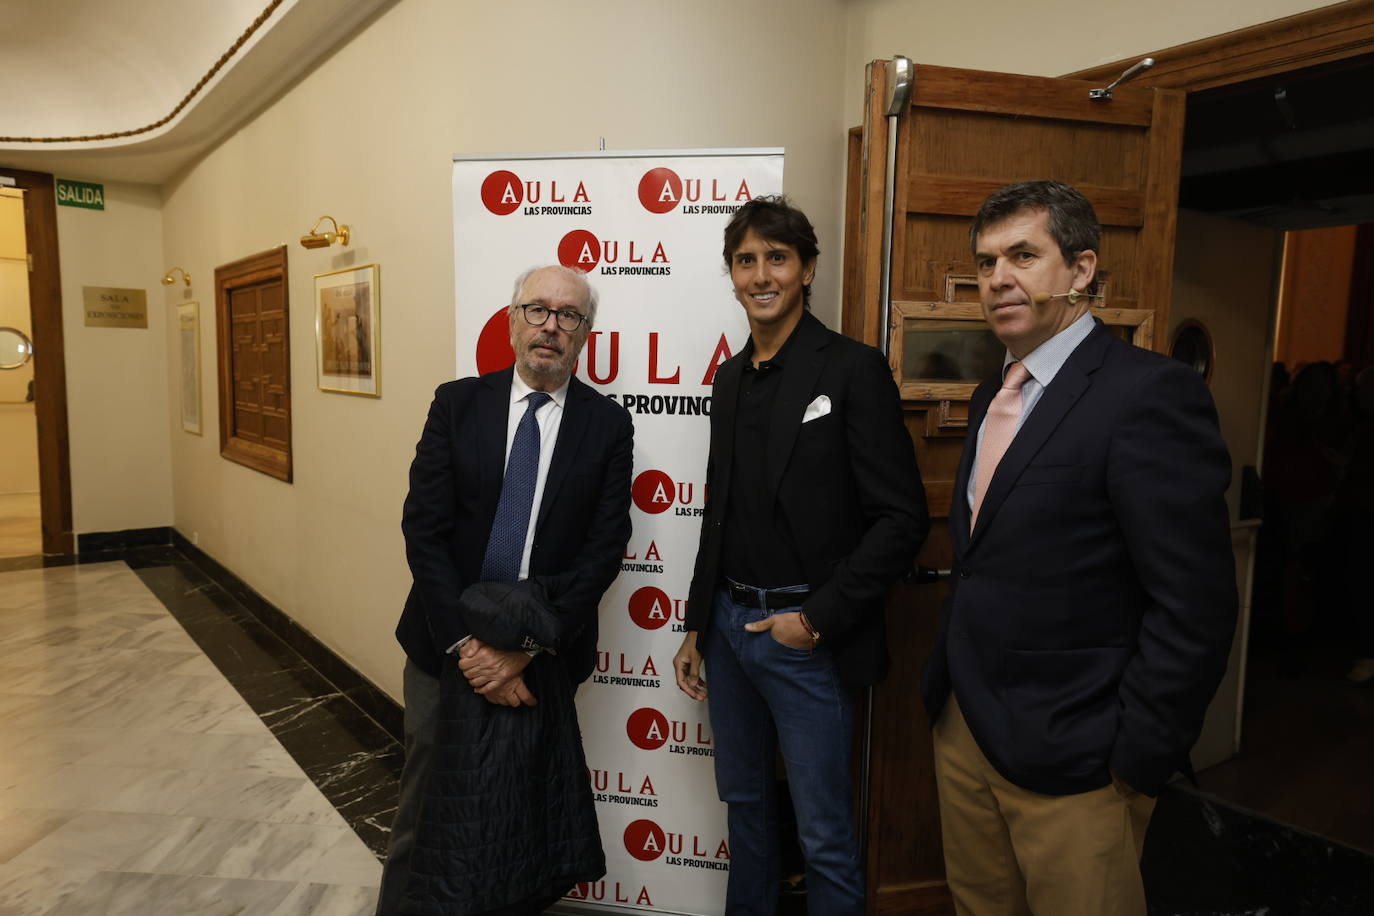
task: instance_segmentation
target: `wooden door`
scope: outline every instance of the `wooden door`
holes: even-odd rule
[[[1181,330],[1190,326],[1206,335],[1210,353],[1208,380],[1232,462],[1232,482],[1227,494],[1238,578],[1239,614],[1227,670],[1207,710],[1200,736],[1191,753],[1191,762],[1197,772],[1230,758],[1239,748],[1252,589],[1251,567],[1259,519],[1246,519],[1241,494],[1245,466],[1261,467],[1265,396],[1272,357],[1272,325],[1283,261],[1284,232],[1207,213],[1183,210],[1179,214],[1173,300],[1169,338],[1172,345]],[[1257,315],[1269,316],[1269,321],[1255,319]]]
[[[864,126],[850,135],[844,331],[875,346],[887,337],[932,516],[932,531],[918,559],[924,567],[949,568],[953,556],[946,523],[966,431],[968,398],[980,377],[963,364],[936,372],[909,358],[924,333],[984,333],[967,229],[987,194],[1008,182],[1049,177],[1072,184],[1093,202],[1104,230],[1099,264],[1106,277],[1105,300],[1094,310],[1127,339],[1145,346],[1164,347],[1170,294],[1184,106],[1183,92],[1124,86],[1109,100],[1090,100],[1088,82],[913,65],[913,92],[897,116],[891,270],[892,319],[883,328],[881,290],[883,207],[886,181],[888,77],[886,60],[868,66]],[[867,835],[868,913],[948,913],[928,723],[919,696],[920,673],[932,647],[943,586],[908,584],[895,590],[888,613],[894,670],[872,694]],[[965,349],[1002,359],[984,342]]]

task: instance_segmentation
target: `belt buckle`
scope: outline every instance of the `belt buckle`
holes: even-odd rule
[[[767,601],[762,601],[756,590],[742,584],[730,581],[728,585],[732,598],[736,604],[758,609],[763,604]]]

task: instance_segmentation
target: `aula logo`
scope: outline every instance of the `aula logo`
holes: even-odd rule
[[[575,185],[565,179],[561,186],[558,179],[545,180],[522,180],[520,176],[510,170],[498,170],[490,173],[483,181],[480,192],[483,204],[489,212],[499,216],[509,215],[524,206],[523,214],[528,216],[551,215],[591,215],[591,200],[584,182],[574,179]]]
[[[622,838],[626,852],[638,861],[650,862],[663,858],[664,864],[703,869],[729,870],[730,851],[725,838],[709,839],[700,835],[666,830],[653,820],[641,819],[626,825]]]
[[[704,514],[704,505],[693,505],[696,493],[695,484],[690,482],[676,482],[666,473],[657,469],[646,469],[636,476],[632,484],[632,499],[635,506],[645,513],[658,514],[675,507],[675,515],[699,517]]]
[[[672,632],[683,632],[682,624],[685,620],[687,602],[680,598],[672,598],[663,590],[653,586],[642,586],[630,595],[627,603],[629,616],[638,627],[644,630],[657,630],[673,621]]]
[[[619,881],[609,882],[603,879],[593,882],[581,882],[577,884],[564,895],[565,899],[585,901],[624,903],[630,903],[640,907],[654,907],[648,887],[635,882],[623,883]]]
[[[683,214],[730,213],[754,197],[745,179],[741,178],[737,183],[733,179],[717,178],[682,178],[672,168],[658,167],[648,171],[641,177],[638,187],[638,195],[641,205],[649,212],[659,214],[667,213],[681,206]]]
[[[632,744],[643,750],[658,750],[666,745],[669,753],[691,756],[714,757],[712,737],[705,723],[695,723],[695,727],[684,721],[668,719],[662,711],[652,707],[642,707],[632,712],[626,719],[626,734]]]
[[[636,240],[602,239],[587,229],[575,229],[566,233],[559,241],[557,251],[559,263],[568,268],[589,272],[597,271],[601,275],[667,276],[671,273],[670,258],[662,241],[648,242]]]

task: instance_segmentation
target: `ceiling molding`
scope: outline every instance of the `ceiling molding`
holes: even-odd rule
[[[26,142],[16,137],[0,138],[0,165],[56,173],[69,177],[162,184],[252,118],[269,101],[286,90],[355,33],[371,17],[396,0],[271,0],[235,41],[231,31],[223,31],[218,46],[228,48],[190,89],[162,86],[148,95],[169,99],[183,97],[168,115],[144,127],[121,130],[93,130],[82,136],[78,124],[60,133],[51,130]],[[172,23],[184,8],[171,0],[150,0]],[[97,85],[107,60],[91,58],[85,78]],[[151,36],[137,52],[155,54],[164,34]],[[45,83],[40,74],[31,80],[40,94]],[[73,0],[98,4],[103,0]]]
[[[188,106],[221,69],[258,30],[281,4],[284,0],[272,0],[269,4],[176,105],[166,116],[145,126],[126,130],[92,135],[51,137],[18,137],[0,136],[0,144],[16,144],[80,143],[131,137],[153,131],[168,124]]]

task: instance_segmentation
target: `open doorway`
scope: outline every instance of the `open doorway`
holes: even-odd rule
[[[32,405],[37,433],[38,482],[41,524],[41,554],[74,554],[75,542],[73,533],[62,306],[58,249],[55,184],[51,174],[12,169],[0,165],[0,185],[21,193],[25,257],[20,269],[27,272],[27,313],[30,324],[31,360],[34,399]],[[6,439],[0,439],[0,449],[9,446]],[[18,304],[15,311],[22,311],[26,304]]]
[[[1190,93],[1180,189],[1178,270],[1191,271],[1206,294],[1195,305],[1178,305],[1188,285],[1176,283],[1175,317],[1228,300],[1231,329],[1210,329],[1216,371],[1245,355],[1244,384],[1227,393],[1215,390],[1225,432],[1228,408],[1246,428],[1228,441],[1253,456],[1241,462],[1258,472],[1234,494],[1238,518],[1263,517],[1255,536],[1248,623],[1237,651],[1244,674],[1236,755],[1197,774],[1202,788],[1222,799],[1365,851],[1374,853],[1374,786],[1366,776],[1374,745],[1374,673],[1353,668],[1359,657],[1374,657],[1374,586],[1363,574],[1371,556],[1374,399],[1359,390],[1374,387],[1374,350],[1369,339],[1374,296],[1374,179],[1374,54]],[[1370,674],[1358,688],[1346,676]]]
[[[33,332],[29,306],[28,259],[24,210],[24,190],[0,185],[0,559],[41,553],[41,518],[36,408],[34,402]]]

